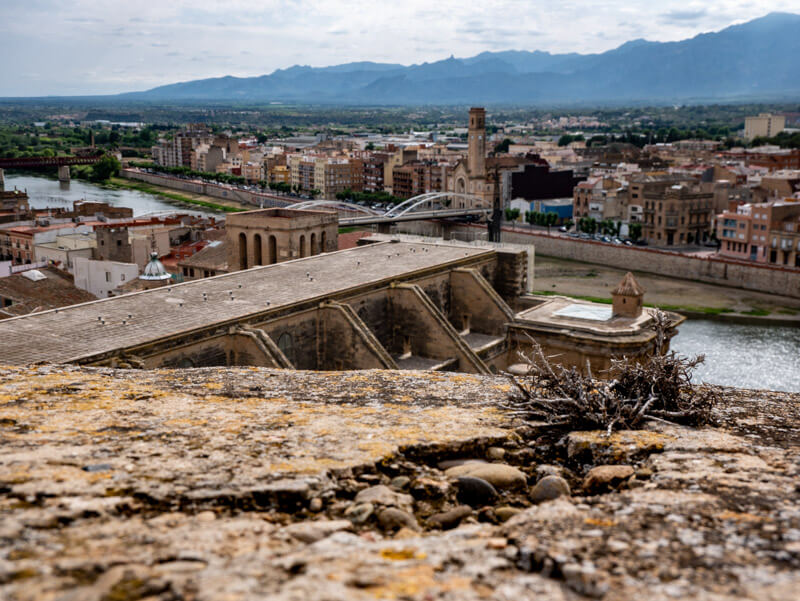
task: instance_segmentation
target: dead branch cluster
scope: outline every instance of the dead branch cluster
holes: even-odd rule
[[[719,391],[715,387],[694,385],[691,381],[693,370],[704,361],[704,357],[684,358],[672,352],[663,353],[669,325],[669,317],[659,311],[654,317],[652,326],[656,334],[655,352],[644,359],[614,359],[608,374],[609,380],[594,379],[588,361],[585,374],[573,367],[567,368],[545,356],[540,346],[531,339],[532,353],[519,353],[529,372],[523,376],[508,375],[516,387],[505,407],[514,415],[528,422],[545,422],[552,426],[578,430],[604,429],[609,433],[615,430],[641,428],[648,419],[664,420],[692,425],[701,425],[710,422],[712,409],[719,397]]]

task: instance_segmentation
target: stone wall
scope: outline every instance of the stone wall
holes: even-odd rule
[[[296,202],[293,200],[283,200],[274,196],[235,188],[231,188],[213,183],[201,183],[165,175],[146,173],[132,169],[121,169],[120,176],[125,178],[145,182],[150,184],[174,189],[196,194],[201,194],[224,200],[233,201],[258,207],[285,207]]]
[[[706,258],[680,255],[672,252],[640,247],[626,247],[598,242],[557,236],[549,236],[544,233],[524,233],[505,230],[501,233],[503,242],[534,245],[537,255],[542,255],[624,269],[628,269],[665,276],[800,298],[800,270],[775,266],[749,264],[718,258]],[[440,235],[441,225],[414,222],[403,225],[403,231],[419,235]],[[477,238],[486,231],[483,226],[462,225],[452,229],[452,234],[461,239]],[[495,287],[506,297],[495,280]]]

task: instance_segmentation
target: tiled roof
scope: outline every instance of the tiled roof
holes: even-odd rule
[[[37,311],[42,311],[95,300],[95,296],[88,292],[75,287],[72,278],[67,274],[55,268],[47,267],[39,269],[46,277],[38,281],[33,281],[21,273],[0,278],[0,298],[11,300],[12,304],[4,308],[0,302],[0,319],[28,314]]]

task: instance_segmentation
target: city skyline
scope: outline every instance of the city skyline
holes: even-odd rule
[[[797,10],[794,2],[783,0],[758,3],[717,1],[709,3],[663,2],[658,13],[629,1],[611,0],[598,13],[579,1],[546,6],[540,2],[499,1],[489,6],[465,7],[449,0],[430,7],[420,1],[390,4],[326,2],[322,8],[304,0],[258,2],[236,0],[222,5],[211,1],[138,4],[128,6],[94,0],[80,0],[67,7],[49,0],[9,1],[2,9],[7,25],[0,51],[16,59],[0,65],[0,96],[109,94],[147,89],[162,84],[223,75],[255,76],[296,65],[326,66],[361,60],[407,64],[438,61],[448,56],[469,57],[484,51],[518,50],[591,53],[607,51],[633,39],[673,41],[720,29],[777,11]]]

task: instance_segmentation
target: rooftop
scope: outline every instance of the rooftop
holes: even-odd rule
[[[0,306],[0,319],[30,314],[35,311],[41,311],[96,300],[92,294],[75,286],[72,277],[56,268],[45,267],[38,270],[46,277],[35,281],[26,276],[30,272],[24,272],[0,278],[0,297],[12,301],[10,306]],[[14,343],[9,339],[4,339],[3,346]],[[24,344],[24,339],[18,342]]]
[[[635,318],[621,317],[612,317],[611,306],[599,305],[595,303],[557,296],[549,297],[538,305],[520,312],[516,316],[516,323],[522,326],[528,325],[553,329],[559,329],[570,335],[586,334],[605,338],[617,336],[635,337],[640,334],[645,335],[652,335],[648,327],[653,309],[645,308],[640,316]]]
[[[0,364],[21,364],[41,361],[68,362],[146,343],[184,332],[268,312],[299,302],[323,297],[357,287],[385,282],[444,264],[489,255],[494,251],[475,247],[398,242],[375,244],[271,265],[133,294],[101,300],[56,311],[49,311],[0,323]]]

